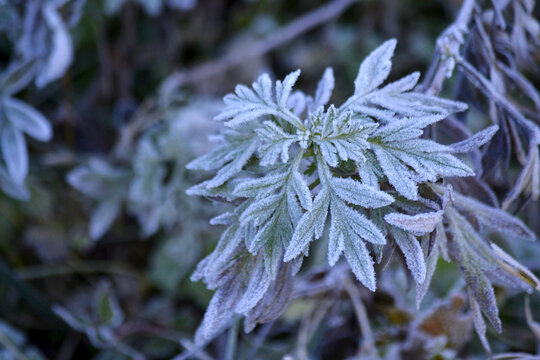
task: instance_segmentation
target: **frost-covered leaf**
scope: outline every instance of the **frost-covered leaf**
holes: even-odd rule
[[[244,134],[230,134],[230,139],[227,144],[221,146],[214,150],[210,153],[199,158],[189,163],[187,167],[192,170],[200,169],[205,170],[220,168],[214,178],[206,182],[206,188],[214,188],[220,186],[240,172],[245,165],[255,152],[259,141],[256,137]]]
[[[302,253],[308,244],[312,241],[314,237],[318,240],[322,235],[328,212],[328,208],[330,199],[328,189],[323,189],[318,193],[313,202],[312,210],[304,214],[304,215],[296,227],[294,234],[286,250],[284,257],[284,261],[290,261]]]
[[[485,350],[490,354],[491,350],[489,343],[486,336],[486,324],[482,316],[481,310],[479,305],[475,298],[469,289],[469,297],[471,309],[473,317],[473,323],[476,331]]]
[[[279,317],[285,310],[291,298],[293,287],[293,278],[292,264],[282,264],[280,267],[275,280],[271,284],[266,294],[250,312],[246,316],[244,326],[246,332],[252,331],[256,323],[267,323]]]
[[[215,281],[214,277],[221,267],[225,266],[236,253],[239,245],[243,239],[243,228],[239,226],[239,222],[234,222],[223,232],[217,245],[213,252],[201,261],[191,276],[191,281],[196,281],[202,279],[207,279],[209,287],[214,288],[218,285]]]
[[[250,272],[250,278],[243,295],[235,306],[235,311],[245,315],[254,307],[255,307],[265,294],[269,287],[271,282],[271,279],[265,270],[264,262],[262,257],[258,257],[255,264]]]
[[[392,226],[390,228],[393,236],[398,246],[404,255],[407,266],[411,272],[412,276],[418,285],[424,282],[426,278],[426,265],[423,251],[418,240],[410,234],[396,227]]]
[[[391,61],[397,42],[394,38],[384,43],[368,55],[361,65],[356,79],[354,83],[355,85],[355,95],[367,93],[381,85],[388,76],[390,72],[392,64]]]
[[[382,127],[379,127],[371,136],[379,141],[386,142],[406,140],[417,138],[421,136],[425,127],[443,119],[445,117],[438,115],[428,115],[419,117],[411,118],[408,117],[403,119],[396,120]],[[440,150],[444,149],[442,146]]]
[[[449,146],[450,152],[455,153],[467,153],[472,151],[487,143],[491,140],[493,136],[499,129],[498,125],[492,125],[480,131],[469,138],[460,142],[453,144]]]
[[[298,171],[294,171],[292,175],[291,182],[293,188],[303,208],[309,211],[312,209],[313,202],[311,193],[307,184],[304,178]]]
[[[419,79],[419,73],[414,73],[383,87],[379,88],[390,72],[391,66],[391,59],[395,46],[395,40],[389,40],[371,53],[361,65],[360,71],[355,83],[355,93],[340,109],[341,111],[350,110],[361,115],[366,115],[385,123],[389,123],[405,117],[413,118],[434,115],[445,117],[453,113],[466,110],[468,106],[463,103],[444,99],[416,92],[411,91]]]
[[[1,132],[1,145],[2,153],[8,172],[15,182],[21,184],[24,180],[28,171],[28,156],[26,142],[22,133],[10,123],[5,123]]]
[[[325,160],[330,166],[335,167],[338,165],[338,158],[344,161],[351,160],[362,163],[366,160],[366,150],[370,148],[367,138],[378,125],[355,118],[354,118],[350,112],[344,112],[339,114],[333,106],[330,106],[326,113],[320,113],[312,114],[312,122],[317,125],[313,132],[316,134],[314,140],[317,144]]]
[[[376,283],[373,265],[373,261],[365,245],[362,241],[358,241],[354,242],[345,242],[345,256],[350,267],[357,279],[369,289],[375,292]]]
[[[474,295],[475,300],[477,301],[482,311],[494,327],[499,333],[502,331],[502,325],[498,315],[498,309],[493,288],[486,276],[475,267],[469,267],[464,273],[465,280]]]
[[[251,88],[239,85],[234,93],[225,97],[225,110],[216,118],[234,129],[224,133],[224,143],[213,151],[189,164],[189,169],[218,170],[217,177],[191,188],[187,192],[234,204],[236,209],[213,219],[212,223],[229,225],[215,251],[202,261],[193,275],[193,279],[203,279],[210,289],[227,289],[238,305],[237,309],[221,293],[211,306],[216,322],[205,316],[203,323],[207,336],[212,336],[230,320],[231,313],[240,312],[246,316],[245,328],[250,331],[256,323],[273,319],[281,313],[289,298],[292,280],[314,239],[320,239],[328,229],[328,263],[335,265],[343,254],[359,281],[372,291],[376,285],[372,249],[380,262],[388,234],[400,249],[417,285],[417,305],[427,292],[440,254],[444,259],[458,262],[479,306],[497,327],[497,314],[493,309],[491,280],[520,289],[531,289],[523,269],[486,245],[474,228],[458,211],[464,210],[469,218],[476,214],[435,182],[443,178],[472,176],[475,172],[451,153],[476,148],[487,141],[495,128],[490,128],[458,144],[446,146],[424,137],[424,129],[456,112],[467,110],[466,104],[412,91],[421,75],[414,73],[387,85],[383,84],[390,72],[395,40],[390,40],[368,56],[361,66],[355,85],[355,93],[340,108],[333,105],[326,107],[335,83],[331,69],[326,70],[313,97],[291,90],[300,73],[296,71],[274,85],[267,74],[260,76]],[[515,221],[505,218],[502,225],[522,234],[531,235]],[[450,226],[451,237],[447,238],[445,225],[457,218],[458,225]],[[443,204],[435,198],[433,192],[440,195]],[[217,311],[215,302],[222,302]]]
[[[102,237],[105,232],[109,229],[114,221],[118,215],[121,207],[121,203],[119,199],[113,199],[107,200],[101,203],[93,212],[90,221],[90,228],[89,228],[91,239],[97,240]]]
[[[253,179],[248,179],[242,180],[238,183],[234,189],[233,194],[240,197],[263,197],[270,195],[283,186],[283,184],[287,177],[288,173],[284,171],[278,171],[280,172],[270,174],[261,178]]]
[[[358,173],[362,183],[373,187],[379,189],[379,179],[384,178],[384,173],[374,154],[370,153],[366,153],[366,160],[364,163],[357,167]]]
[[[224,330],[228,326],[234,315],[232,310],[241,297],[240,286],[242,285],[237,281],[233,281],[230,285],[220,287],[214,294],[208,306],[204,317],[195,334],[195,344],[202,345],[210,340]]]
[[[522,221],[515,217],[514,217],[502,210],[488,206],[475,199],[454,192],[455,206],[459,209],[470,212],[480,223],[504,234],[532,241],[536,240],[536,235]]]
[[[0,93],[5,96],[9,96],[17,93],[29,84],[35,74],[36,66],[35,60],[28,60],[30,61],[25,61],[14,63],[3,73],[0,82]]]
[[[386,142],[374,145],[376,154],[382,168],[389,181],[400,194],[411,200],[417,199],[417,187],[416,182],[435,181],[440,177],[455,176],[471,176],[475,174],[468,166],[452,155],[445,152],[445,147],[429,140],[419,139]]]
[[[390,224],[402,229],[414,235],[420,236],[433,231],[435,227],[442,219],[443,211],[438,211],[436,212],[424,213],[413,215],[409,215],[398,213],[387,214],[384,219]]]
[[[277,160],[279,156],[284,164],[289,160],[289,148],[297,139],[297,135],[288,134],[280,127],[271,121],[265,121],[263,126],[256,130],[256,132],[260,140],[259,151],[261,159],[260,163],[262,166],[273,165]]]
[[[309,209],[312,203],[310,191],[302,177],[296,169],[299,159],[298,155],[296,159],[291,165],[277,170],[259,179],[249,179],[239,183],[234,191],[235,195],[252,198],[245,202],[245,209],[241,213],[239,220],[243,226],[254,226],[254,233],[245,239],[246,247],[250,253],[255,254],[262,248],[266,270],[272,279],[274,278],[285,246],[287,246],[293,234],[293,224],[296,220],[295,209],[298,205],[296,195],[300,200],[301,204]]]
[[[289,74],[284,78],[283,82],[279,81],[280,80],[276,81],[276,98],[278,107],[283,109],[286,108],[288,99],[293,87],[297,80],[300,74],[300,70],[296,70],[296,71]]]
[[[382,93],[389,94],[397,94],[412,90],[416,85],[420,77],[420,72],[414,72],[394,82],[388,84],[384,86],[381,90]]]
[[[343,252],[353,272],[356,276],[358,280],[371,290],[375,291],[375,273],[373,267],[373,261],[366,247],[363,242],[363,240],[380,245],[386,244],[386,240],[381,232],[371,221],[361,214],[347,206],[343,201],[337,198],[333,197],[331,201],[330,210],[330,228],[328,258],[330,265],[334,265],[339,258],[341,253]]]
[[[330,184],[334,193],[344,201],[367,208],[377,208],[389,205],[394,201],[393,197],[386,193],[378,190],[368,185],[364,185],[357,181],[349,178],[343,178],[331,177]]]
[[[418,192],[416,183],[413,179],[413,173],[390,152],[388,152],[381,148],[375,148],[375,154],[383,171],[391,185],[402,195],[408,199],[415,200],[418,196]]]
[[[318,84],[313,102],[311,106],[311,110],[312,112],[322,106],[326,105],[330,99],[333,90],[335,85],[335,81],[333,72],[333,68],[326,68],[324,73],[321,79]]]
[[[36,86],[43,87],[52,81],[59,79],[65,72],[71,63],[73,56],[73,47],[71,37],[67,28],[57,10],[52,3],[44,5],[43,12],[45,20],[52,34],[51,40],[52,44],[52,48],[48,56],[46,61],[38,74],[36,78]]]
[[[226,121],[226,125],[230,127],[235,127],[262,117],[272,115],[301,128],[301,121],[290,110],[286,108],[287,100],[294,84],[300,73],[299,70],[288,75],[283,82],[276,82],[276,97],[274,98],[272,86],[272,82],[267,74],[263,74],[252,85],[253,90],[243,85],[238,85],[235,90],[235,94],[230,94],[224,97],[225,109],[214,119]]]
[[[497,257],[502,261],[501,266],[514,275],[530,285],[532,289],[535,289],[536,291],[540,291],[540,280],[527,268],[518,262],[512,257],[507,253],[495,244],[492,242],[491,247]]]
[[[277,193],[279,194],[274,194],[257,198],[250,202],[248,207],[246,209],[241,215],[240,220],[243,224],[247,224],[248,222],[252,222],[256,225],[263,225],[276,210],[283,198],[283,193]]]
[[[7,118],[16,128],[26,133],[30,136],[41,141],[47,141],[51,139],[52,133],[51,125],[45,117],[31,106],[21,101],[11,98],[5,98],[3,101],[4,110]]]
[[[449,207],[445,210],[448,217],[450,230],[452,234],[452,241],[450,244],[454,259],[459,263],[466,282],[474,297],[478,303],[483,313],[487,317],[498,332],[502,332],[501,323],[498,314],[498,309],[493,288],[484,272],[489,270],[495,268],[489,248],[482,241],[469,223],[461,217],[453,207]]]
[[[254,253],[264,246],[268,245],[272,248],[267,250],[278,251],[283,246],[287,244],[291,236],[293,230],[290,217],[288,211],[288,209],[285,198],[281,197],[275,202],[266,207],[263,211],[269,213],[268,217],[261,216],[256,219],[251,218],[254,223],[260,225],[258,230],[254,237],[248,241],[248,251]],[[250,218],[243,217],[244,220]],[[277,249],[271,249],[277,246]],[[251,212],[248,216],[253,214]]]
[[[426,256],[425,262],[426,264],[426,273],[425,280],[421,283],[416,285],[416,306],[418,310],[420,308],[420,304],[422,300],[427,293],[436,268],[439,257],[439,253],[440,243],[439,245],[440,238],[435,233],[434,239],[435,243],[430,252],[428,243],[430,242],[430,236],[424,236],[422,240],[422,245],[423,251]]]
[[[108,327],[115,328],[119,326],[124,320],[124,314],[110,284],[101,281],[98,285],[94,294],[94,301],[95,313],[98,315],[100,324]]]

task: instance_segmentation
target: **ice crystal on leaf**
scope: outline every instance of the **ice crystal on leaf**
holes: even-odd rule
[[[373,292],[377,287],[372,251],[379,262],[385,243],[395,242],[403,255],[413,278],[418,285],[417,298],[419,304],[431,280],[439,253],[448,258],[447,242],[442,220],[448,216],[440,202],[427,199],[441,194],[425,186],[447,177],[463,177],[475,175],[469,166],[453,155],[483,144],[495,133],[491,128],[471,140],[452,147],[422,138],[424,128],[468,107],[464,104],[412,91],[420,75],[415,73],[387,85],[382,85],[389,74],[396,40],[389,40],[364,59],[355,82],[355,92],[342,106],[326,106],[335,87],[332,69],[326,69],[313,98],[292,90],[300,74],[299,70],[274,83],[267,74],[262,75],[249,87],[241,85],[224,98],[225,107],[216,120],[224,121],[228,128],[221,138],[222,143],[211,152],[191,162],[188,167],[195,170],[218,170],[213,178],[189,189],[187,194],[207,196],[212,199],[223,199],[237,206],[228,213],[214,219],[212,223],[228,225],[214,252],[202,261],[193,278],[205,280],[209,288],[216,290],[196,338],[198,343],[205,343],[226,326],[234,313],[246,316],[245,330],[251,330],[256,322],[270,321],[280,315],[285,306],[292,287],[293,276],[316,239],[328,236],[328,262],[332,267],[343,255],[358,280]],[[503,233],[510,232],[531,238],[531,232],[510,216],[497,225],[489,222],[489,217],[498,210],[480,204],[478,218],[489,226],[500,226]],[[433,232],[437,244],[426,246],[426,240]],[[477,205],[473,200],[459,202],[465,208]],[[489,303],[490,291],[483,291],[483,304]],[[275,296],[281,300],[273,304],[271,298]],[[484,313],[493,313],[483,308]]]

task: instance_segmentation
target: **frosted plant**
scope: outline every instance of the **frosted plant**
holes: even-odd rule
[[[23,25],[18,29],[17,54],[24,61],[34,63],[35,79],[35,84],[41,88],[53,81],[60,79],[71,65],[73,58],[73,43],[68,28],[75,25],[79,20],[84,2],[80,0],[71,0],[49,1],[31,0],[24,3],[24,14],[20,15],[24,17]],[[67,14],[66,19],[61,14]]]
[[[418,304],[429,285],[440,251],[449,259],[445,234],[446,225],[454,235],[453,244],[464,244],[459,240],[465,224],[452,209],[445,191],[427,186],[445,178],[474,176],[474,172],[453,154],[470,152],[490,140],[497,127],[491,127],[462,142],[448,146],[423,138],[424,128],[468,107],[464,104],[412,91],[420,76],[416,72],[388,85],[382,85],[389,74],[396,40],[388,40],[362,61],[355,83],[355,93],[340,106],[328,105],[334,85],[332,69],[326,70],[313,97],[292,89],[301,71],[295,71],[274,84],[265,73],[250,88],[241,85],[224,98],[225,108],[215,119],[226,122],[227,130],[222,131],[221,144],[212,151],[188,164],[190,170],[217,171],[214,177],[189,189],[187,194],[204,196],[215,201],[233,204],[232,210],[213,219],[211,223],[227,226],[214,252],[201,261],[191,279],[204,280],[209,288],[216,291],[196,336],[197,344],[205,343],[228,325],[235,313],[245,316],[245,330],[250,331],[256,323],[269,321],[279,316],[289,301],[294,276],[298,271],[314,240],[327,238],[329,266],[335,265],[343,254],[357,280],[374,292],[377,286],[372,252],[380,263],[385,245],[391,241],[397,244],[417,285]],[[535,238],[522,223],[501,211],[477,203],[484,220],[489,222],[494,213],[505,221],[506,226],[490,223],[503,233]],[[487,286],[478,286],[478,279],[471,276],[474,266],[483,266],[462,254],[469,248],[463,248],[459,254],[451,253],[455,262],[474,264],[464,272],[475,298],[488,318],[494,322],[485,300]],[[455,202],[469,211],[477,211],[476,202]],[[500,270],[508,278],[514,275],[507,267]],[[436,248],[431,237],[438,233]],[[476,275],[488,268],[477,268]],[[485,261],[493,263],[496,258],[492,257]],[[474,239],[483,242],[478,235]]]
[[[91,158],[87,163],[76,168],[67,175],[67,180],[69,184],[98,203],[97,207],[93,211],[90,220],[89,231],[91,239],[98,240],[109,229],[120,212],[124,200],[126,196],[131,174],[128,169],[122,167],[114,166],[101,158]]]
[[[38,349],[28,342],[28,340],[24,333],[8,324],[4,320],[0,320],[0,337],[2,340],[0,343],[0,358],[5,359],[15,359],[19,358],[41,360],[47,359]]]
[[[14,22],[13,26],[4,29],[0,27],[0,31],[7,31],[8,35],[16,43],[14,60],[0,75],[0,139],[3,163],[0,167],[0,185],[3,191],[11,196],[21,199],[27,199],[29,195],[24,183],[28,170],[28,152],[24,133],[39,141],[49,141],[52,136],[51,125],[45,117],[30,105],[14,97],[34,80],[37,87],[43,87],[62,76],[70,65],[73,57],[72,42],[68,29],[69,25],[74,25],[78,20],[84,1],[79,0],[45,1],[32,0],[20,5],[17,1],[4,5],[4,13],[16,18],[24,18],[24,21]],[[69,14],[68,22],[61,17],[60,11]],[[24,9],[23,13],[19,14],[19,9]]]
[[[156,110],[161,114],[165,110],[164,121],[146,130],[137,142],[131,158],[124,162],[92,157],[86,163],[72,170],[67,177],[69,184],[96,202],[90,220],[89,231],[91,239],[98,240],[109,230],[124,205],[129,213],[137,217],[143,237],[147,237],[157,233],[160,229],[170,233],[177,232],[181,222],[191,223],[197,220],[185,221],[192,214],[204,214],[206,210],[197,199],[186,197],[185,191],[193,182],[185,167],[189,158],[206,150],[205,143],[200,134],[209,130],[202,117],[216,114],[217,101],[205,99],[193,99],[191,105],[179,108],[168,107]],[[193,232],[197,231],[194,223]]]
[[[33,107],[13,96],[28,84],[33,75],[32,63],[18,63],[12,65],[1,74],[0,81],[0,140],[3,163],[0,167],[0,185],[3,191],[10,195],[20,199],[27,199],[29,195],[24,183],[28,170],[28,152],[24,133],[39,141],[48,141],[52,136],[51,126],[47,119]]]
[[[84,294],[84,301],[88,302],[87,306],[82,311],[80,304],[77,307],[77,301],[73,298],[71,309],[60,305],[53,305],[52,309],[56,315],[72,328],[86,335],[91,344],[97,348],[106,349],[110,349],[117,353],[122,354],[131,359],[141,360],[146,358],[144,356],[118,338],[115,332],[125,321],[125,315],[110,283],[101,280],[95,287],[92,294]]]

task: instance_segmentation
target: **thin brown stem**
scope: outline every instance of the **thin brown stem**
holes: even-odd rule
[[[335,0],[302,16],[276,31],[261,40],[254,43],[250,46],[242,51],[235,50],[228,53],[224,56],[220,58],[206,62],[191,69],[175,72],[164,81],[161,87],[161,93],[166,96],[170,94],[180,86],[196,83],[200,81],[222,73],[233,67],[238,66],[249,61],[251,59],[262,55],[294,39],[319,25],[327,22],[338,16],[358,0]]]

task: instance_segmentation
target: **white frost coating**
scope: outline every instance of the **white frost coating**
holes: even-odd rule
[[[507,253],[494,243],[491,243],[491,247],[496,255],[505,263],[504,267],[510,267],[509,271],[516,273],[516,275],[531,285],[531,287],[540,292],[540,281],[529,269],[522,265]]]
[[[498,125],[492,125],[480,131],[469,138],[457,143],[455,143],[449,146],[450,153],[467,153],[472,151],[489,142],[492,138],[499,128]]]
[[[288,75],[283,82],[276,82],[276,94],[277,100],[274,99],[272,87],[272,82],[267,74],[263,74],[252,84],[253,90],[243,85],[238,85],[235,90],[235,94],[226,95],[224,98],[225,108],[214,120],[225,120],[228,127],[235,127],[268,115],[282,116],[284,120],[294,125],[302,124],[300,119],[294,114],[286,108],[287,100],[291,92],[293,85],[301,72],[297,71]]]
[[[295,70],[297,71],[293,72],[286,76],[282,83],[279,81],[276,82],[276,95],[277,103],[278,107],[282,108],[286,108],[287,101],[291,93],[292,89],[298,78],[301,72],[300,70]]]
[[[287,176],[287,172],[279,172],[277,173],[272,173],[268,175],[261,178],[253,179],[247,179],[242,181],[237,185],[233,191],[233,194],[240,197],[263,197],[267,195],[271,194],[281,187],[282,187],[283,183]]]
[[[256,130],[256,132],[260,140],[259,151],[261,158],[260,162],[262,166],[266,166],[275,164],[279,156],[284,164],[289,160],[289,148],[294,142],[298,140],[298,136],[296,135],[286,133],[285,131],[273,122],[269,121],[265,121],[264,126]]]
[[[386,142],[404,140],[406,140],[420,137],[423,133],[423,129],[427,126],[443,119],[444,116],[436,114],[438,115],[430,115],[413,118],[405,118],[391,122],[383,127],[379,127],[373,135],[380,138]]]
[[[256,224],[263,224],[268,218],[275,210],[279,201],[283,198],[281,194],[275,194],[265,197],[259,198],[253,201],[245,211],[241,214],[240,220],[244,225],[252,221]]]
[[[478,303],[470,291],[469,292],[470,304],[473,317],[473,323],[477,334],[478,334],[481,341],[482,345],[487,352],[491,354],[491,349],[488,341],[486,335],[486,324],[483,318],[480,307]]]
[[[321,79],[318,84],[313,102],[310,107],[310,112],[314,111],[320,107],[326,105],[330,99],[335,85],[335,81],[333,72],[333,68],[326,68],[324,73]]]
[[[364,162],[366,159],[367,150],[371,147],[367,140],[368,136],[377,128],[377,124],[360,120],[353,117],[351,112],[346,112],[338,113],[334,107],[330,106],[326,113],[318,113],[312,116],[315,123],[314,136],[314,140],[317,144],[323,156],[328,164],[335,168],[338,164],[338,160],[346,161],[350,159],[359,162]]]
[[[475,174],[468,166],[452,155],[446,152],[447,148],[430,140],[418,139],[410,139],[412,140],[383,142],[374,146],[378,161],[389,181],[399,193],[411,200],[417,199],[417,183],[428,181],[435,181],[438,177],[455,176],[471,176]],[[414,174],[409,168],[413,168]]]
[[[435,243],[430,253],[426,260],[426,276],[424,281],[420,284],[416,284],[416,306],[419,310],[421,302],[428,290],[433,276],[436,269],[437,262],[439,258],[439,243]],[[437,237],[435,241],[438,241]]]
[[[229,287],[220,287],[214,294],[208,306],[202,322],[199,326],[195,334],[195,343],[198,345],[202,345],[217,335],[226,328],[232,319],[234,314],[231,310],[238,301],[241,294],[239,293],[240,282],[233,282],[233,286]]]
[[[292,175],[292,185],[295,192],[303,208],[309,211],[312,211],[313,202],[311,193],[307,184],[304,178],[298,171],[294,171]]]
[[[355,95],[366,93],[376,88],[383,83],[388,76],[390,72],[392,64],[391,61],[397,42],[394,38],[385,42],[366,57],[360,66],[358,75],[354,83],[355,85]]]
[[[13,98],[5,98],[3,102],[5,115],[14,126],[25,133],[34,138],[41,141],[49,141],[52,136],[52,131],[51,126],[47,119],[39,112],[28,104]]]
[[[215,177],[207,182],[207,187],[212,188],[217,187],[223,184],[228,180],[240,172],[245,164],[246,164],[253,154],[255,152],[258,142],[255,138],[247,141],[243,144],[238,147],[235,152],[236,157],[230,162],[226,165],[221,168],[217,173]]]
[[[343,200],[347,202],[367,208],[376,208],[386,206],[390,204],[394,201],[393,197],[384,192],[367,185],[364,185],[359,182],[349,178],[340,178],[332,177],[330,183],[335,194]]]
[[[239,300],[235,307],[235,312],[246,315],[262,298],[270,286],[271,280],[266,272],[262,258],[258,258],[254,266],[250,271],[251,278],[249,280],[243,295]]]
[[[424,213],[413,215],[409,215],[398,213],[393,213],[387,214],[384,218],[386,222],[408,232],[418,236],[430,233],[434,230],[436,226],[442,220],[443,210],[435,212]]]
[[[455,206],[459,209],[470,211],[477,219],[481,223],[504,234],[517,237],[525,240],[536,241],[536,234],[530,229],[519,219],[510,215],[501,209],[490,207],[472,198],[455,193],[454,195]]]
[[[400,229],[395,227],[391,227],[391,231],[396,242],[405,257],[406,263],[413,277],[417,284],[420,284],[424,282],[426,278],[426,265],[423,251],[418,241],[415,237]]]
[[[402,78],[383,87],[380,91],[389,94],[401,93],[403,92],[412,90],[417,83],[420,77],[420,72],[414,72]]]
[[[52,33],[52,49],[43,67],[38,74],[36,78],[36,85],[39,87],[43,87],[52,81],[59,79],[65,72],[72,61],[73,57],[73,48],[71,38],[65,24],[63,23],[60,15],[52,3],[44,6],[43,11],[45,20]]]
[[[345,245],[345,256],[350,267],[357,279],[369,289],[374,292],[376,288],[376,283],[375,274],[373,266],[373,261],[364,243],[360,241],[355,242],[347,242]]]
[[[18,184],[22,184],[28,172],[28,156],[25,138],[21,132],[10,123],[6,123],[3,128],[0,136],[2,153],[7,169],[12,179]]]
[[[296,227],[294,234],[286,250],[283,260],[287,262],[292,260],[302,253],[307,245],[313,240],[313,237],[319,239],[322,235],[328,211],[329,201],[329,193],[327,189],[324,189],[319,192],[314,201],[312,210],[304,214],[304,215]]]
[[[378,161],[383,171],[391,185],[402,195],[411,200],[416,200],[418,196],[417,184],[412,179],[413,175],[409,169],[404,165],[392,154],[381,148],[375,148],[375,152]]]

